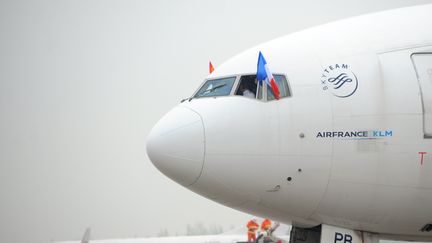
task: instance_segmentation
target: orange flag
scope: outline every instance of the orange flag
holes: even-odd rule
[[[209,65],[209,73],[212,73],[214,70],[214,68],[210,60]]]

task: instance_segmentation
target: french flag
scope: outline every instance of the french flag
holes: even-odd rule
[[[264,81],[268,84],[267,85],[271,87],[274,95],[277,100],[279,100],[280,96],[280,94],[279,89],[275,80],[271,72],[268,67],[267,63],[260,50],[259,54],[257,66],[257,72],[256,76],[261,85],[263,80]]]

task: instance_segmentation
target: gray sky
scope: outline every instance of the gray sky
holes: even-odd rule
[[[381,0],[275,1],[226,1],[168,1],[54,0],[48,1],[0,0],[0,242],[19,243],[27,242],[40,243],[55,240],[79,239],[88,225],[93,228],[93,238],[119,238],[154,235],[166,227],[170,233],[185,233],[186,225],[200,222],[225,226],[244,224],[248,216],[210,201],[185,189],[168,179],[155,169],[146,156],[145,147],[146,136],[159,118],[182,99],[191,95],[207,74],[210,59],[216,66],[232,56],[259,43],[308,27],[347,17],[380,10],[432,2],[432,0]]]

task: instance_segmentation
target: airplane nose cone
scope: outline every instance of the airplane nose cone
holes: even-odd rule
[[[197,181],[201,173],[203,167],[205,147],[204,127],[200,115],[191,109],[184,107],[176,107],[165,115],[154,127],[149,134],[147,142],[147,153],[154,166],[164,174],[175,181],[184,186],[189,186]]]

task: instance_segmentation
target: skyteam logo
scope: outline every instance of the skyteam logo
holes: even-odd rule
[[[329,91],[335,96],[341,98],[345,98],[349,97],[354,94],[357,90],[358,86],[358,80],[355,74],[350,70],[349,65],[345,64],[335,64],[327,67],[323,72],[321,78],[321,83],[323,86],[323,90]]]

